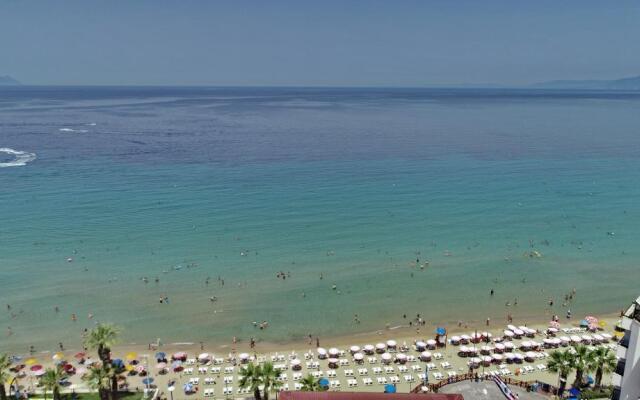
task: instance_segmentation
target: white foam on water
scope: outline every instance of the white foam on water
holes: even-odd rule
[[[23,151],[20,151],[9,148],[0,148],[0,153],[3,153],[15,156],[14,160],[6,162],[0,162],[0,168],[8,167],[23,166],[32,161],[36,159],[36,154]]]
[[[70,128],[60,128],[59,131],[61,132],[65,132],[82,133],[87,133],[88,131],[89,130],[82,129],[78,129],[78,130]]]

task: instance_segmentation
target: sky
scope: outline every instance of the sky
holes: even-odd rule
[[[233,86],[419,86],[458,84],[521,85],[554,79],[605,79],[640,75],[640,1],[542,0],[422,1],[278,0],[243,1],[153,0],[108,1],[86,0],[68,1],[0,0],[0,75],[9,75],[26,84],[81,85],[210,85]]]

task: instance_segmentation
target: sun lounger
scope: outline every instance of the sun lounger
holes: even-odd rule
[[[368,357],[368,362],[371,364],[376,364],[378,361],[376,357]]]
[[[448,371],[447,373],[448,377],[454,377],[458,374],[454,371]]]
[[[344,375],[347,377],[353,377],[354,375],[354,371],[351,369],[348,369],[344,370]]]
[[[398,370],[400,373],[404,373],[407,372],[408,369],[407,366],[401,365],[399,367],[398,365]]]
[[[226,395],[231,395],[233,392],[233,387],[229,386],[227,386],[223,388],[223,394]]]
[[[414,382],[415,380],[414,376],[410,374],[406,374],[403,376],[405,381],[408,382]]]
[[[365,368],[359,368],[358,370],[358,374],[361,376],[367,375],[368,374],[368,370]]]
[[[327,377],[332,378],[336,377],[337,374],[335,370],[328,370],[327,373]]]
[[[382,368],[378,367],[374,367],[373,366],[372,371],[375,375],[379,375],[383,373]]]
[[[293,373],[292,377],[294,381],[297,381],[301,380],[302,377],[302,373],[298,373],[300,372],[296,373]]]
[[[433,355],[432,355],[435,360],[439,360],[443,358],[442,354],[440,353],[433,353]]]
[[[294,389],[298,391],[302,389],[302,384],[298,382],[297,382],[295,383],[294,384]]]
[[[220,374],[221,368],[219,367],[211,367],[210,372],[212,374]]]
[[[394,373],[394,368],[391,366],[385,366],[384,369],[385,373],[388,374]]]
[[[225,367],[224,369],[224,373],[227,374],[232,374],[234,373],[234,369],[236,369],[232,366],[228,366],[230,367]]]
[[[355,379],[348,379],[347,381],[347,385],[352,388],[353,387],[357,387],[358,385],[357,380]]]
[[[393,384],[396,384],[400,382],[400,378],[398,376],[394,375],[389,377],[389,381]]]

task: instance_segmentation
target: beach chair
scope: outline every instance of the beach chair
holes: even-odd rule
[[[293,376],[292,377],[294,381],[298,381],[301,380],[302,376],[302,373],[293,373]]]
[[[368,369],[365,368],[362,368],[358,369],[358,371],[359,375],[364,376],[364,375],[368,375]]]
[[[210,369],[210,373],[213,374],[217,374],[219,375],[221,370],[220,367],[211,367]]]
[[[394,368],[391,366],[385,366],[384,369],[385,373],[388,374],[394,373]]]
[[[337,374],[335,370],[328,370],[327,373],[327,377],[331,378],[335,378]]]
[[[443,357],[441,353],[434,353],[433,355],[434,359],[439,360],[443,358]]]
[[[233,387],[225,386],[223,389],[223,394],[225,395],[229,395],[233,393]]]
[[[298,382],[295,382],[294,384],[294,388],[297,392],[298,391],[302,389],[302,384]]]
[[[372,370],[372,372],[376,375],[382,374],[382,372],[383,372],[381,368],[377,367],[373,367]]]
[[[400,378],[398,376],[394,375],[389,377],[389,381],[393,384],[398,384],[400,382]]]
[[[281,390],[284,391],[289,391],[289,385],[290,384],[286,383],[282,385]]]
[[[404,377],[405,381],[409,383],[414,382],[415,379],[413,375],[409,374],[406,374],[402,377]]]
[[[417,361],[416,357],[413,355],[408,355],[407,358],[407,362],[411,362],[409,363],[415,362]]]
[[[225,384],[229,384],[233,382],[233,377],[231,376],[224,376],[223,381]]]
[[[348,370],[344,370],[344,375],[347,377],[353,377],[354,375],[354,371],[351,369],[346,369]]]
[[[456,376],[458,374],[454,371],[448,371],[447,373],[448,377],[450,377],[451,378]]]
[[[342,366],[348,366],[350,364],[348,359],[343,358],[339,360],[339,365]]]
[[[365,385],[365,386],[369,386],[373,385],[373,380],[370,378],[365,378],[364,377],[363,382]]]
[[[225,367],[224,372],[226,374],[233,374],[234,372],[234,367],[232,366],[227,366],[229,367]]]
[[[369,364],[376,364],[378,361],[376,357],[368,357],[368,360]]]
[[[408,369],[407,366],[401,365],[399,367],[398,365],[398,370],[400,373],[404,373],[407,372]]]

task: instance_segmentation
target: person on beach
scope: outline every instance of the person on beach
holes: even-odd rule
[[[320,347],[320,342],[319,337],[316,337],[316,347]]]

